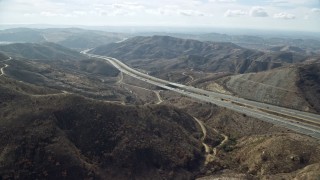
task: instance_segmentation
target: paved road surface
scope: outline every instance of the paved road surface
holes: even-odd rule
[[[276,125],[285,127],[294,131],[302,133],[320,139],[320,115],[291,109],[249,100],[229,95],[208,91],[190,86],[186,86],[181,84],[171,82],[157,78],[151,76],[140,72],[136,70],[131,68],[118,60],[114,58],[96,55],[92,54],[88,54],[86,51],[82,51],[83,54],[87,54],[88,56],[103,59],[108,61],[118,69],[122,72],[128,75],[141,80],[165,89],[176,92],[183,95],[206,102],[218,105],[219,106],[224,107],[249,116],[257,118],[264,121],[272,123]]]

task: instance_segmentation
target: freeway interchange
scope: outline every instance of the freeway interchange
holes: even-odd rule
[[[122,72],[130,76],[162,88],[202,101],[214,104],[218,106],[227,108],[234,111],[274,124],[278,126],[281,126],[294,131],[320,139],[320,115],[296,110],[263,103],[249,100],[229,95],[208,91],[201,89],[172,82],[157,78],[140,72],[132,68],[131,68],[115,58],[91,54],[87,53],[88,50],[80,52],[92,57],[106,60]]]

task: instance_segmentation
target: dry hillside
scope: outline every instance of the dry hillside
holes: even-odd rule
[[[282,106],[301,110],[314,112],[320,106],[317,104],[319,98],[310,98],[313,97],[317,97],[320,81],[317,80],[317,72],[320,68],[316,65],[296,65],[288,67],[275,69],[270,71],[237,75],[225,77],[216,81],[228,90],[241,97],[253,100]],[[313,67],[312,71],[306,71],[306,69]]]

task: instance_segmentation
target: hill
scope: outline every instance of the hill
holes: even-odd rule
[[[127,179],[131,178],[142,179],[161,179],[176,178],[189,179],[194,177],[194,173],[198,170],[203,159],[203,154],[201,150],[202,145],[195,135],[201,132],[200,128],[191,116],[173,107],[161,106],[125,106],[89,100],[85,98],[71,94],[57,93],[50,95],[39,95],[21,93],[10,88],[13,82],[7,79],[0,79],[1,83],[1,110],[0,153],[0,170],[2,179],[14,178],[51,179],[63,178],[70,179],[83,179],[87,178],[104,179]]]
[[[5,54],[0,52],[0,61],[3,60],[5,60],[9,58],[9,57],[5,55]]]
[[[38,44],[34,43],[20,43],[4,45],[0,45],[0,51],[15,56],[31,59],[44,60],[76,60],[83,59],[86,57],[85,56],[73,50],[63,47],[63,46],[52,43],[45,42],[45,43]]]
[[[119,71],[113,66],[107,62],[102,60],[92,59],[76,60],[78,61],[70,60],[42,61],[37,61],[25,59],[14,58],[13,60],[6,62],[9,66],[4,70],[7,76],[16,80],[43,87],[48,87],[79,94],[92,98],[103,100],[107,99],[109,101],[127,102],[127,99],[134,102],[139,98],[129,91],[118,87],[116,83],[119,79]]]
[[[264,72],[243,74],[225,77],[216,81],[228,90],[241,97],[254,100],[296,109],[308,111],[315,111],[320,112],[320,103],[319,99],[320,87],[319,74],[320,68],[319,63],[314,63],[310,64],[299,64],[288,67],[280,68]]]
[[[160,35],[165,36],[163,35],[169,36],[186,39],[192,39],[201,41],[224,42],[230,42],[238,45],[245,48],[261,50],[265,51],[275,47],[281,47],[290,46],[299,48],[307,52],[316,53],[320,54],[320,42],[318,37],[313,35],[300,37],[296,35],[292,36],[288,35],[282,36],[274,37],[276,35],[236,35],[216,33],[195,34],[161,33],[140,33],[137,35],[144,36]]]
[[[135,59],[171,59],[176,58],[182,55],[196,55],[203,56],[211,54],[212,56],[215,52],[211,50],[219,50],[219,52],[224,54],[228,51],[235,49],[241,49],[240,47],[235,45],[231,43],[214,43],[204,42],[193,40],[189,40],[176,38],[168,36],[153,36],[151,37],[136,37],[132,38],[120,43],[114,43],[106,45],[101,46],[96,48],[91,51],[93,53],[107,55],[112,55],[115,57],[126,60]]]
[[[24,42],[35,43],[44,42],[45,40],[45,39],[37,30],[25,28],[17,28],[13,29],[0,31],[0,41],[13,42],[19,42],[23,43]]]
[[[319,170],[320,148],[319,141],[310,137],[294,133],[275,125],[229,110],[212,105],[200,102],[196,102],[184,97],[168,96],[173,92],[167,92],[168,101],[180,107],[185,111],[196,117],[202,117],[207,129],[212,128],[228,137],[228,141],[217,148],[217,155],[212,163],[208,164],[205,170],[200,173],[199,179],[203,180],[218,179],[292,179],[296,178],[307,179],[316,179],[320,174]]]
[[[253,136],[249,138],[243,138],[239,140],[235,147],[235,151],[229,155],[234,155],[237,163],[234,164],[235,167],[239,168],[240,172],[245,173],[253,174],[257,175],[258,179],[317,179],[319,176],[319,172],[312,171],[319,168],[320,155],[319,157],[320,147],[316,141],[309,139],[302,141],[303,137],[299,135],[291,134],[277,134],[279,135],[263,136]]]
[[[124,61],[136,67],[158,73],[154,71],[163,72],[168,70],[189,69],[208,72],[226,72],[239,73],[256,72],[268,70],[288,64],[304,61],[307,57],[302,55],[291,52],[281,52],[269,53],[246,49],[231,43],[215,42],[203,42],[195,40],[182,39],[166,36],[154,36],[150,37],[135,37],[120,43],[112,43],[98,47],[90,51],[90,53],[114,57]]]
[[[269,49],[272,51],[287,51],[299,53],[306,53],[306,51],[298,47],[292,46],[276,46]]]
[[[114,67],[114,66],[110,64],[105,62],[104,60],[96,59],[87,59],[83,60],[74,62],[73,61],[63,62],[59,62],[54,65],[58,65],[63,68],[64,67],[70,68],[76,71],[80,71],[91,74],[92,75],[97,75],[95,76],[103,75],[107,77],[115,77],[119,74],[119,70]]]
[[[69,48],[80,49],[87,49],[100,46],[101,45],[119,41],[121,40],[121,36],[114,34],[104,34],[104,35],[97,33],[92,32],[88,31],[90,32],[85,32],[73,35],[72,35],[61,41],[57,42],[59,44]]]
[[[94,59],[75,61],[37,61],[16,58],[6,62],[5,75],[0,77],[0,179],[164,179],[192,179],[208,175],[227,176],[229,171],[254,179],[273,177],[317,177],[320,157],[319,142],[307,136],[294,133],[284,128],[208,103],[195,100],[171,91],[160,90],[119,72],[106,61]],[[206,130],[205,134],[193,117],[199,118]],[[213,159],[206,166],[204,162],[208,157]],[[206,153],[203,143],[207,144],[210,154]]]
[[[320,112],[320,66],[319,62],[314,64],[309,64],[298,68],[298,75],[299,77],[296,84],[299,88],[307,101],[311,106],[313,108],[319,112]]]

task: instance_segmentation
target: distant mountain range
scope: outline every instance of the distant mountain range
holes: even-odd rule
[[[151,71],[158,71],[182,69],[192,69],[210,72],[227,72],[238,73],[255,72],[267,70],[282,66],[286,64],[301,62],[305,61],[308,57],[304,54],[287,51],[263,52],[244,48],[232,43],[218,42],[205,42],[187,39],[183,39],[167,36],[153,36],[151,37],[135,37],[120,43],[112,43],[98,47],[90,51],[91,53],[96,54],[109,56],[117,58],[137,67]]]
[[[186,39],[190,39],[202,41],[223,42],[230,42],[246,48],[257,49],[267,51],[274,47],[283,46],[290,46],[299,48],[309,54],[316,53],[320,53],[320,42],[319,38],[306,37],[304,38],[293,38],[273,36],[266,37],[247,35],[233,35],[217,33],[192,34],[155,32],[135,33],[115,33],[104,31],[80,29],[81,28],[54,28],[42,29],[20,28],[9,29],[0,31],[0,42],[24,42],[37,43],[47,41],[57,43],[66,47],[76,49],[85,49],[94,48],[106,44],[123,40],[123,39],[138,36],[151,36],[155,35],[162,36],[168,36]],[[110,31],[115,30],[111,28]]]
[[[320,149],[319,140],[290,130],[280,126],[251,117],[249,113],[237,112],[203,101],[157,87],[120,71],[109,62],[103,59],[90,58],[68,48],[80,49],[99,46],[89,52],[117,58],[133,67],[146,71],[155,76],[169,78],[175,76],[171,81],[206,89],[235,95],[239,97],[272,104],[314,112],[320,112],[320,58],[302,47],[290,45],[265,46],[263,51],[246,48],[230,42],[216,42],[193,40],[167,36],[135,37],[124,41],[119,34],[102,35],[104,32],[87,31],[80,29],[48,29],[44,30],[16,29],[1,32],[21,34],[22,39],[7,35],[7,41],[16,42],[0,46],[0,65],[1,69],[0,86],[0,179],[172,179],[317,179],[320,175]],[[253,37],[246,37],[253,42],[265,43]],[[14,57],[11,61],[1,62],[10,56]],[[264,112],[258,107],[245,107]],[[28,37],[22,37],[23,32],[29,32]],[[226,99],[219,99],[227,103],[234,104]],[[227,73],[213,73],[222,71]]]
[[[298,38],[298,39],[282,37],[262,37],[258,36],[240,35],[230,35],[217,33],[197,34],[187,34],[165,33],[145,33],[143,34],[138,34],[141,36],[149,36],[156,35],[169,36],[186,39],[192,39],[202,41],[225,42],[231,42],[246,48],[265,50],[278,46],[295,46],[304,50],[308,52],[313,52],[320,53],[320,40],[317,38],[313,39],[309,37],[307,38]]]
[[[99,54],[112,54],[113,56],[125,59],[162,59],[171,59],[176,58],[182,55],[191,55],[191,54],[204,56],[214,52],[213,50],[226,51],[233,49],[243,49],[235,44],[229,43],[214,43],[204,42],[192,40],[181,39],[168,36],[153,36],[151,37],[135,37],[120,43],[109,44],[98,47],[91,51],[91,52]]]
[[[19,28],[17,29],[13,29],[0,31],[0,41],[11,42],[31,42],[29,43],[41,42],[45,41],[44,37],[38,31],[31,29],[23,28]]]
[[[57,44],[46,42],[38,44],[36,43],[19,43],[3,45],[0,45],[0,52],[2,52],[8,55],[11,55],[30,59],[45,60],[76,60],[85,59],[86,57],[78,52],[67,48]]]
[[[307,51],[301,48],[294,46],[276,46],[269,49],[271,50],[269,51],[280,52],[278,51],[291,52],[305,54],[307,53]]]
[[[126,36],[122,34],[118,33],[112,33],[101,31],[87,30],[75,28],[70,28],[60,29],[56,28],[48,29],[37,29],[19,28],[14,29],[9,29],[0,31],[0,41],[9,42],[30,43],[53,42],[64,46],[69,48],[80,49],[84,49],[96,47],[105,44],[122,40]]]

